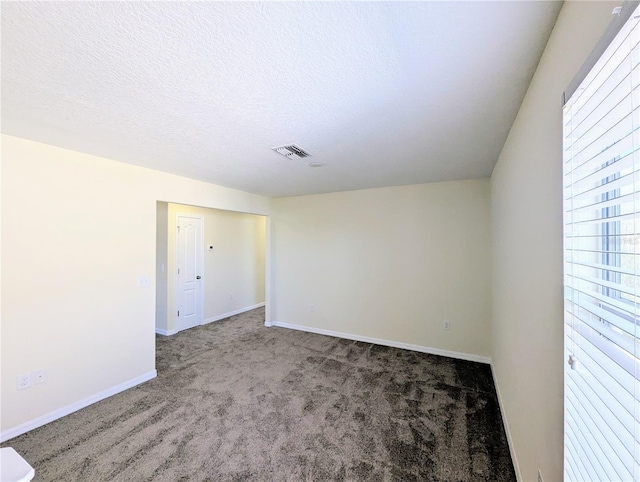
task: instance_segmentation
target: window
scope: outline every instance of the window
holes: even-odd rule
[[[640,44],[640,6],[634,10],[565,104],[563,113],[564,135],[564,259],[565,281],[565,351],[569,364],[565,372],[565,479],[572,481],[640,481]]]

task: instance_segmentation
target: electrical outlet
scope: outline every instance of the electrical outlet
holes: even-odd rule
[[[18,375],[17,378],[17,389],[20,390],[26,389],[30,387],[31,387],[31,375],[29,372],[28,374]]]
[[[314,304],[310,304],[309,309],[310,312],[315,312],[315,308]]]
[[[544,482],[540,469],[539,471],[538,469],[537,482]]]
[[[233,300],[233,295],[231,292],[229,295],[229,299],[232,300]]]
[[[33,384],[40,384],[45,382],[46,378],[46,374],[45,370],[44,371],[43,369],[32,372],[32,380]]]
[[[150,277],[144,276],[139,276],[137,282],[137,287],[148,287],[150,283],[149,278]]]
[[[451,322],[447,320],[446,319],[443,323],[443,329],[447,331],[451,330]]]

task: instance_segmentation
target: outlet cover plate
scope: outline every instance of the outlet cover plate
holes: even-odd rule
[[[150,284],[149,277],[145,276],[139,276],[137,282],[137,287],[148,287]]]
[[[20,375],[17,376],[17,388],[18,390],[22,390],[31,387],[31,375],[29,372],[28,374],[24,374]]]
[[[46,374],[45,370],[44,371],[43,369],[32,372],[32,380],[33,384],[37,384],[44,383],[46,379]]]

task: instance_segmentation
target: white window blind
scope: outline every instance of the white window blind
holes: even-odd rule
[[[640,7],[638,7],[590,71],[565,105],[563,116],[564,130],[564,258],[565,282],[565,353],[570,362],[565,372],[565,481],[640,481],[640,109]]]

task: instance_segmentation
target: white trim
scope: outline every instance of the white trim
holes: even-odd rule
[[[499,405],[504,428],[506,435],[517,482],[523,482],[512,438],[507,420],[506,414],[503,407],[504,407],[495,371],[493,364],[491,364],[491,370],[494,384],[497,395]]]
[[[169,336],[177,333],[179,331],[177,330],[165,330],[160,328],[156,328],[154,333],[165,336]]]
[[[217,321],[239,314],[258,308],[265,306],[265,301],[257,304],[243,308],[237,310],[213,317],[206,319],[202,322],[202,325]]]
[[[279,327],[308,332],[364,342],[403,349],[436,355],[445,356],[458,359],[488,364],[491,364],[491,358],[483,356],[452,351],[395,341],[375,338],[347,333],[288,323],[273,321],[270,326]],[[265,326],[268,326],[265,321]]]
[[[271,220],[271,216],[265,216],[265,261],[265,322],[271,323],[272,315],[272,297],[273,295],[271,287],[272,271],[272,258],[271,253],[273,245],[271,239],[272,235]]]
[[[20,435],[70,414],[95,403],[152,379],[158,375],[155,369],[147,373],[100,392],[54,411],[23,423],[0,433],[0,442],[4,442]]]

